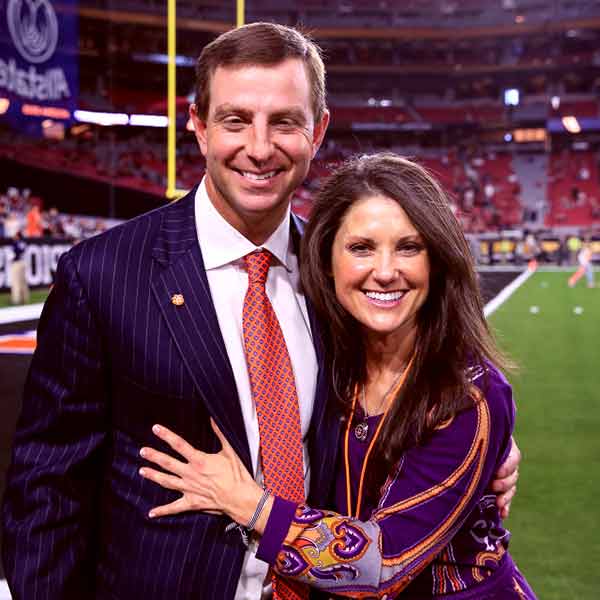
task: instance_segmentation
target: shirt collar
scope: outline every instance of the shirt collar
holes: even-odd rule
[[[293,252],[290,236],[290,209],[289,206],[282,221],[276,229],[261,247],[257,247],[224,219],[214,206],[207,193],[204,177],[196,190],[195,199],[195,218],[201,252],[206,270],[214,269],[239,260],[244,256],[260,248],[264,248],[270,251],[287,270],[291,270],[291,260]]]

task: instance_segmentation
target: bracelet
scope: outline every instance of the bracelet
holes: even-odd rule
[[[270,495],[270,492],[266,489],[264,489],[263,493],[258,503],[254,513],[245,527],[235,522],[230,523],[225,529],[225,533],[237,529],[240,533],[243,543],[247,548],[249,545],[249,538],[251,533],[254,529],[259,518]]]
[[[264,489],[263,493],[258,503],[255,511],[251,518],[246,526],[246,530],[249,532],[253,531],[256,524],[261,515],[265,505],[271,493],[266,489]]]

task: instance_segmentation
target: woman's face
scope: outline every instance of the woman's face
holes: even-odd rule
[[[429,287],[430,265],[427,250],[421,236],[398,203],[387,197],[376,195],[361,198],[353,204],[344,217],[334,239],[332,250],[332,271],[337,299],[356,320],[361,323],[370,338],[398,337],[398,343],[416,331],[416,314],[427,298]]]

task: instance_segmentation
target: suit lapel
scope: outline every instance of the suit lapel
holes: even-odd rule
[[[152,285],[152,291],[183,361],[208,410],[246,466],[252,471],[249,449],[232,369],[229,361],[213,304],[195,227],[194,203],[195,189],[163,212],[163,222],[153,250],[153,258],[163,266]],[[183,298],[183,303],[178,305],[172,301],[175,294]]]

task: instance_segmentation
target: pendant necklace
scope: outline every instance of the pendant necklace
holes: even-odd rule
[[[367,439],[369,431],[369,426],[368,422],[369,416],[367,409],[366,396],[366,388],[365,384],[362,384],[361,391],[361,399],[360,403],[363,415],[363,418],[356,425],[354,429],[354,437],[360,442],[365,442]],[[403,366],[400,372],[394,380],[382,398],[375,414],[379,414],[383,405],[390,394],[395,387],[406,370],[406,366]]]
[[[361,470],[356,501],[356,507],[354,513],[352,510],[351,498],[352,494],[351,490],[350,467],[350,445],[349,440],[351,425],[356,413],[356,406],[359,396],[358,389],[356,389],[353,398],[352,407],[350,417],[347,421],[344,439],[344,465],[346,484],[346,497],[348,514],[353,515],[357,518],[360,515],[365,477],[370,456],[380,433],[385,420],[385,416],[390,408],[390,401],[385,405],[383,417],[379,420],[372,438],[367,447]],[[409,363],[390,388],[385,394],[384,398],[391,394],[396,395],[400,391],[411,368],[413,358],[411,357]],[[368,433],[368,424],[364,421],[365,429],[365,441]],[[354,435],[360,440],[357,434],[357,428],[354,428]],[[363,385],[363,404],[365,394]],[[368,418],[365,414],[365,419]]]

